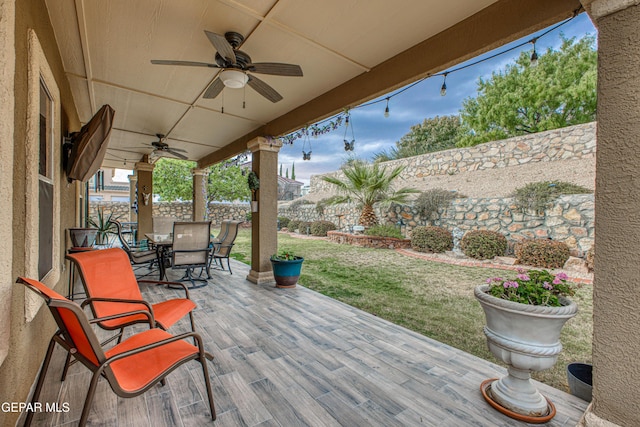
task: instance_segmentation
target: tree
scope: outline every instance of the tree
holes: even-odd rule
[[[283,168],[282,170],[283,166],[284,165],[280,164],[279,172],[279,176],[282,176]]]
[[[394,160],[452,148],[456,147],[456,142],[460,126],[460,118],[456,115],[450,116],[439,116],[425,119],[422,124],[418,124],[411,127],[410,132],[403,136],[400,140],[396,142],[396,146],[387,151],[383,151],[374,155],[375,162]]]
[[[166,201],[185,200],[193,200],[193,182],[191,170],[197,166],[195,162],[167,158],[163,158],[157,161],[153,172],[154,188],[154,193],[159,195],[161,199]],[[250,193],[240,166],[230,166],[223,164],[217,164],[208,168],[207,193],[204,198],[209,202],[218,201],[233,201],[238,200],[245,201],[249,200]]]
[[[295,162],[293,162],[292,165],[291,179],[294,180],[295,180]]]
[[[160,199],[165,201],[186,200],[192,200],[193,194],[192,174],[191,171],[196,166],[196,162],[167,158],[161,158],[155,164],[153,172],[153,177],[154,193],[160,196]]]
[[[377,163],[369,165],[362,161],[353,161],[342,169],[345,176],[344,180],[330,176],[324,176],[323,180],[337,187],[339,195],[329,201],[334,204],[354,201],[358,203],[362,210],[358,221],[361,226],[372,226],[378,224],[378,220],[374,210],[374,204],[379,203],[386,207],[392,203],[402,203],[406,202],[410,194],[418,193],[419,190],[405,187],[398,190],[392,189],[392,183],[403,171],[405,167],[399,166],[388,172],[386,167],[382,167]]]
[[[504,71],[496,72],[487,80],[482,79],[478,80],[478,97],[466,99],[460,112],[462,125],[458,146],[470,146],[489,141],[564,127],[596,120],[597,53],[594,47],[596,39],[592,36],[586,36],[576,42],[575,38],[563,40],[561,48],[557,51],[550,49],[539,56],[537,66],[531,65],[530,52],[522,52],[513,65],[508,65]]]

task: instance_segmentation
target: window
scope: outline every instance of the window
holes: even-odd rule
[[[24,167],[25,188],[24,192],[25,220],[24,238],[26,247],[24,265],[24,270],[18,274],[39,279],[46,285],[54,289],[60,282],[62,269],[64,261],[61,252],[61,245],[64,235],[61,231],[60,209],[61,147],[61,134],[60,94],[56,81],[34,30],[29,30],[27,93],[26,135],[25,146],[26,151]],[[29,322],[35,317],[42,304],[42,299],[31,293],[25,293],[25,319]]]
[[[53,265],[53,201],[54,191],[51,159],[53,158],[52,148],[53,130],[53,101],[44,82],[40,79],[39,142],[39,169],[38,173],[39,211],[39,243],[38,276],[41,281],[52,269]]]

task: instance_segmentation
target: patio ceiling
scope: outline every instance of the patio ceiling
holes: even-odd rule
[[[406,0],[401,3],[384,0],[154,0],[46,0],[47,6],[80,119],[85,124],[103,104],[110,104],[116,111],[113,132],[103,167],[129,168],[144,155],[151,154],[156,133],[166,134],[169,147],[186,150],[187,157],[205,166],[230,157],[246,149],[246,143],[256,136],[280,135],[399,87],[567,17],[580,6],[579,0],[549,0],[533,1],[511,0]],[[256,75],[284,96],[280,102],[272,103],[250,89],[225,89],[216,99],[205,99],[201,96],[220,70],[212,68],[152,65],[150,59],[165,59],[214,63],[215,50],[205,35],[205,30],[220,34],[233,30],[245,36],[241,49],[249,54],[254,62],[280,62],[300,64],[304,77]]]

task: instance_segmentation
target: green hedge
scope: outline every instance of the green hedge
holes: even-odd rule
[[[411,241],[412,249],[421,252],[430,252],[441,253],[453,249],[453,237],[451,232],[445,228],[434,226],[418,226],[413,229],[411,235]]]
[[[473,230],[466,233],[463,237],[460,243],[461,249],[466,256],[477,259],[491,259],[497,256],[504,256],[507,248],[507,240],[505,236],[497,232],[486,230]]]

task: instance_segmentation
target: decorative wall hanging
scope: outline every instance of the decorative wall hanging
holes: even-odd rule
[[[310,160],[312,151],[311,148],[311,144],[309,136],[308,128],[304,128],[304,137],[302,151],[303,156],[303,160]],[[307,150],[309,151],[304,151]]]
[[[353,124],[351,124],[351,128],[349,125],[350,123],[350,115],[348,112],[345,120],[345,124],[344,145],[344,150],[348,152],[350,151],[354,151],[355,139],[353,127]],[[347,140],[347,132],[349,128],[349,126],[351,129],[351,141]]]

